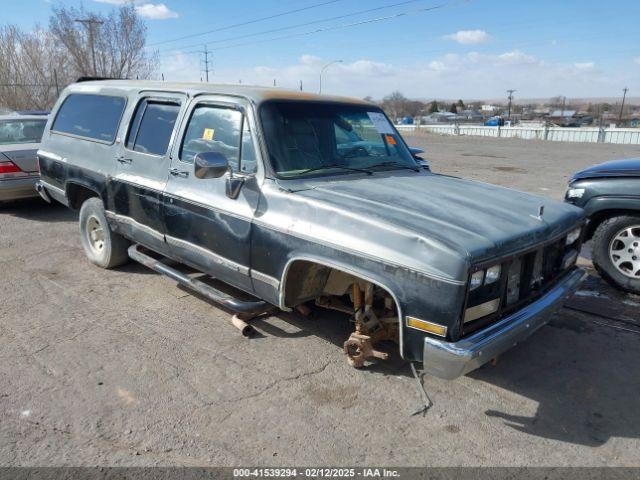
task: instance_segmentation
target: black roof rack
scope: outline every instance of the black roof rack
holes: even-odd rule
[[[80,76],[76,81],[76,83],[91,81],[113,80],[119,80],[118,78],[108,77],[102,77],[84,76]]]

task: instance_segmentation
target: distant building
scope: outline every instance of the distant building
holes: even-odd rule
[[[496,106],[489,104],[485,104],[481,106],[480,110],[482,114],[487,115],[491,115],[495,113],[499,108]]]

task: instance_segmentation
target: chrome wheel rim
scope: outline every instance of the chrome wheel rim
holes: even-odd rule
[[[609,250],[609,256],[611,261],[618,271],[629,278],[640,279],[640,225],[634,225],[621,230],[615,235],[610,243]]]
[[[87,235],[91,249],[98,253],[102,253],[105,246],[105,235],[104,228],[97,217],[93,216],[88,218],[86,227]]]

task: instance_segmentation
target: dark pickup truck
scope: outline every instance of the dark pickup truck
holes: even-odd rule
[[[347,361],[357,368],[388,355],[379,344],[386,339],[396,343],[402,359],[423,362],[426,371],[451,380],[501,354],[542,326],[585,276],[575,264],[582,243],[583,211],[574,206],[500,187],[432,173],[414,158],[408,146],[378,106],[365,101],[256,87],[128,81],[97,81],[74,84],[65,90],[53,110],[38,154],[41,174],[40,193],[79,210],[80,231],[85,253],[94,264],[110,269],[132,258],[248,317],[273,308],[307,310],[312,305],[341,311],[356,327],[343,346]],[[167,257],[220,280],[253,297],[226,294],[184,274],[166,262]]]

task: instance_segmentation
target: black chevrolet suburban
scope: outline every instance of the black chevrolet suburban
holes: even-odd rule
[[[76,83],[65,90],[54,107],[38,153],[41,176],[38,188],[45,199],[54,199],[78,210],[82,244],[90,262],[105,268],[116,267],[131,258],[248,317],[276,308],[305,310],[314,305],[343,312],[356,328],[343,345],[347,361],[356,368],[389,355],[378,344],[385,339],[396,343],[402,359],[423,362],[426,371],[449,380],[470,371],[502,353],[542,326],[585,276],[575,263],[582,243],[583,211],[571,205],[495,186],[432,173],[419,162],[380,108],[366,101],[255,87],[114,80]],[[175,269],[167,259],[187,265],[252,296],[228,295]]]

